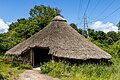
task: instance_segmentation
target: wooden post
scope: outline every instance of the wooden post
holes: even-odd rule
[[[55,59],[53,55],[52,56],[52,63],[54,63],[54,59]]]
[[[32,65],[32,49],[30,49],[30,58],[31,56],[30,61]]]
[[[32,58],[33,64],[34,67],[34,50],[32,48],[32,54],[33,52],[32,56],[33,54]]]
[[[31,59],[31,63],[34,67],[34,50],[32,49],[30,49],[30,53]]]

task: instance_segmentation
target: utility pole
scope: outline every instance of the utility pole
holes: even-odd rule
[[[86,36],[85,35],[85,31],[87,31],[87,36],[85,37],[89,37],[88,28],[87,16],[84,15],[83,18],[83,26],[84,32],[83,30],[82,35]]]

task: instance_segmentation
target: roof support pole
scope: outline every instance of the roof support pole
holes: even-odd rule
[[[30,53],[31,59],[31,63],[34,67],[34,50],[32,49],[30,49]]]

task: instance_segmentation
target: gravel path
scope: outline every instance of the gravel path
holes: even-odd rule
[[[45,74],[41,74],[36,70],[27,70],[25,71],[19,75],[19,79],[17,80],[59,80],[61,79],[55,78],[54,78]]]

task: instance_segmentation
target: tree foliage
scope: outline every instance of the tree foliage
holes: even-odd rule
[[[118,26],[118,30],[120,30],[120,20],[117,25]]]
[[[29,11],[30,17],[35,18],[36,17],[43,18],[47,18],[50,17],[48,18],[53,17],[59,15],[60,15],[60,10],[56,8],[52,8],[49,6],[47,6],[47,7],[43,5],[39,6],[35,5],[34,8],[30,9],[30,13]]]
[[[70,26],[76,30],[77,32],[78,30],[78,29],[76,25],[77,24],[71,23]]]

